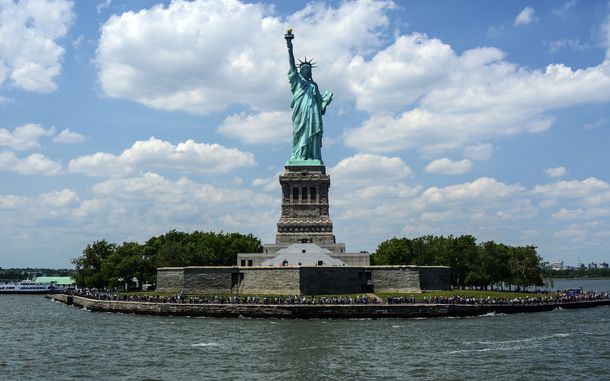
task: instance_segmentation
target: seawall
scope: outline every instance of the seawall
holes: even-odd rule
[[[610,300],[601,300],[564,303],[501,305],[428,304],[365,304],[343,305],[277,305],[243,304],[197,304],[175,303],[156,303],[98,300],[63,294],[52,294],[45,297],[58,301],[97,312],[111,312],[131,314],[184,316],[227,317],[278,318],[294,318],[298,319],[319,318],[420,318],[478,316],[492,313],[501,313],[505,314],[550,311],[559,308],[567,309],[595,307],[599,306],[610,305]]]

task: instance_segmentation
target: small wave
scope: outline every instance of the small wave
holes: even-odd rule
[[[575,333],[558,333],[556,334],[534,337],[519,339],[508,340],[498,341],[470,341],[462,343],[468,345],[492,345],[511,344],[526,343],[534,341],[545,340],[556,338],[560,338],[569,337],[575,335]]]
[[[494,311],[490,312],[480,316],[485,317],[493,317],[500,316],[504,316],[507,314],[501,313],[497,313]]]
[[[472,353],[484,352],[499,351],[517,351],[521,350],[525,348],[524,346],[511,346],[509,347],[496,347],[492,348],[472,349],[466,349],[450,351],[446,352],[448,354]]]
[[[82,311],[86,311],[91,312],[91,310],[86,308],[87,307],[82,307],[81,309]]]
[[[564,311],[565,309],[561,307],[556,307],[556,308],[552,310],[554,311]]]
[[[392,328],[399,328],[402,326],[398,325],[393,325]]]
[[[588,336],[609,336],[610,334],[605,332],[584,332],[581,334]]]
[[[191,344],[191,347],[212,347],[219,346],[220,344],[215,342],[211,342],[207,343],[204,342],[200,343]]]
[[[318,349],[318,347],[314,346],[310,347],[300,347],[299,350],[311,350]]]

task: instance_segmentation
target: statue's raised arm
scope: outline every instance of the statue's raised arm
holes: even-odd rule
[[[296,71],[296,67],[295,60],[293,52],[293,47],[292,40],[294,39],[294,35],[292,34],[292,30],[290,27],[285,35],[285,37],[288,49],[289,57],[289,61],[290,67]]]
[[[292,153],[288,165],[323,165],[321,154],[323,127],[322,116],[325,112],[327,106],[332,100],[332,92],[327,91],[322,95],[312,77],[312,70],[314,63],[310,60],[299,61],[298,70],[295,61],[292,42],[294,36],[290,27],[285,35],[288,49],[290,66],[288,74],[292,95],[291,105],[293,130]]]

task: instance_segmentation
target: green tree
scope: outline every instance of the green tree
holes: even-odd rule
[[[394,237],[394,238],[381,242],[378,246],[377,250],[371,255],[371,261],[373,265],[408,265],[412,263],[413,259],[411,252],[409,239],[405,238],[400,238]]]
[[[71,260],[75,267],[75,271],[73,277],[78,285],[84,286],[90,288],[102,288],[108,285],[108,280],[105,273],[102,270],[103,262],[116,250],[116,245],[108,243],[106,240],[101,240],[88,245],[83,251],[83,256]]]
[[[493,247],[496,244],[492,242],[487,242],[486,244],[478,246],[473,257],[464,281],[466,285],[478,287],[480,289],[487,289],[488,285],[492,282],[492,278],[491,274],[494,263],[493,255],[494,255]]]
[[[126,242],[117,246],[114,252],[103,261],[102,266],[102,271],[109,287],[125,286],[128,289],[134,288],[136,281],[140,289],[144,282],[153,281],[156,271],[151,259],[144,256],[144,246],[134,242]]]
[[[543,272],[542,259],[537,254],[535,246],[526,246],[524,247],[512,247],[510,250],[509,264],[510,278],[510,283],[524,288],[530,285],[542,286],[544,284],[542,277]]]
[[[478,249],[477,248],[476,239],[471,235],[462,235],[458,237],[452,237],[451,242],[451,249],[447,255],[448,259],[443,264],[451,267],[452,283],[454,287],[464,288],[466,284],[466,278],[471,269],[475,257]]]

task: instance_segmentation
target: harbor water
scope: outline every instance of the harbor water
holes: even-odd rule
[[[84,380],[201,380],[205,379],[284,380],[421,379],[472,380],[515,380],[610,380],[610,307],[508,315],[495,315],[467,318],[356,320],[315,320],[225,319],[147,316],[91,312],[48,300],[39,295],[0,295],[0,343],[4,353],[0,358],[0,380]],[[554,288],[580,288],[610,292],[610,280],[576,280],[554,280]]]

